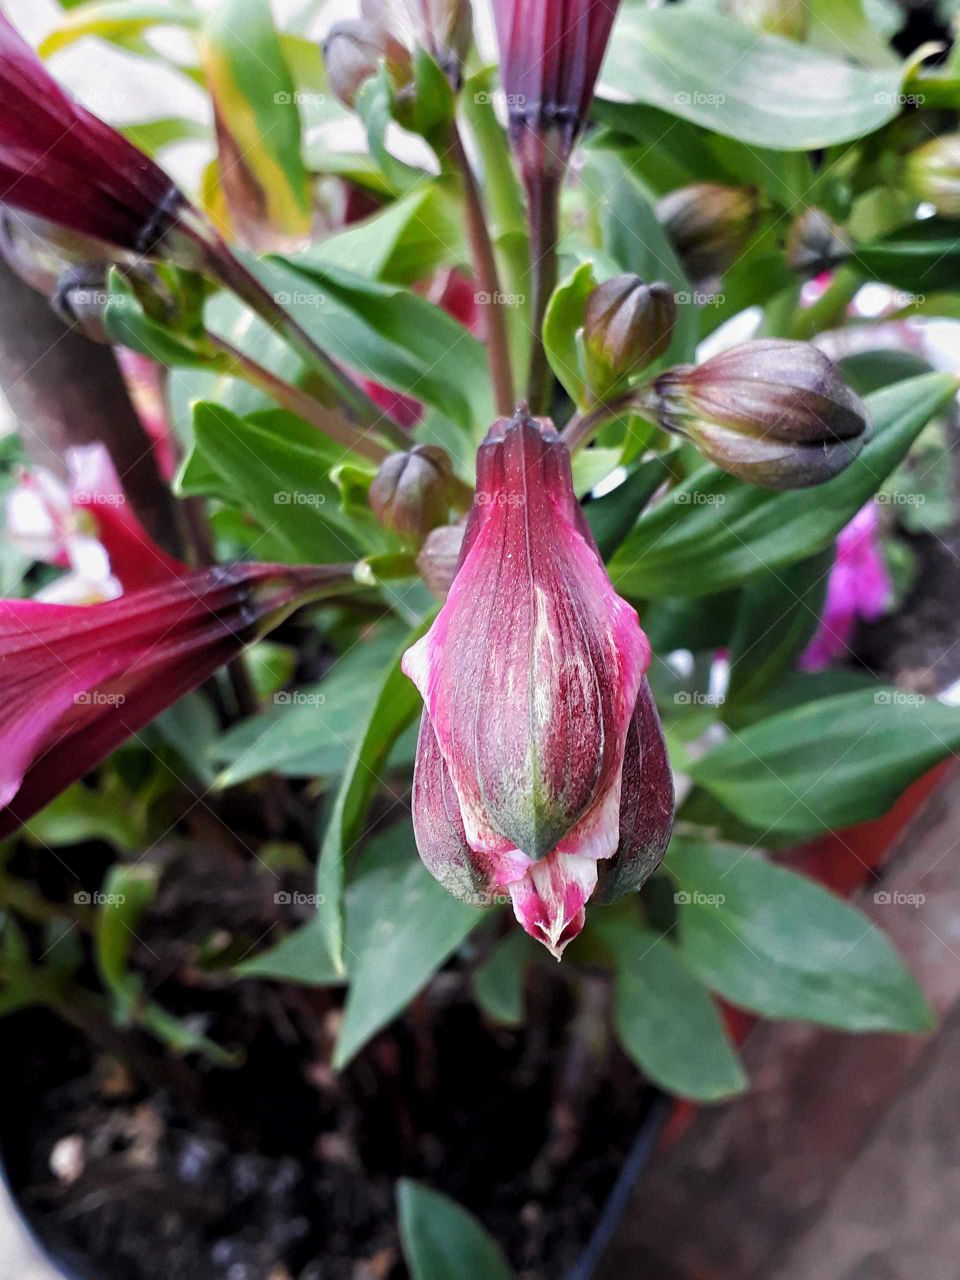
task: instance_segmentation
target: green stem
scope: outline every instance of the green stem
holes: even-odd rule
[[[822,330],[841,326],[844,321],[847,308],[862,284],[862,278],[848,266],[837,269],[829,286],[819,298],[809,307],[796,310],[792,318],[789,336],[801,340],[810,340]]]
[[[571,453],[585,445],[602,426],[629,411],[636,412],[651,413],[652,403],[644,395],[644,388],[634,388],[619,395],[608,401],[599,402],[583,413],[577,413],[569,421],[560,434],[562,440]]]
[[[527,396],[530,412],[535,415],[549,413],[552,393],[552,377],[543,342],[543,323],[548,301],[557,283],[558,271],[558,254],[560,178],[543,172],[528,184],[528,207],[530,227],[530,276],[532,283],[532,300],[531,315],[532,343],[528,373]]]
[[[332,409],[298,387],[284,381],[223,339],[208,334],[208,344],[222,359],[217,361],[220,371],[238,376],[264,392],[277,402],[343,446],[376,462],[382,461],[391,452],[373,436],[370,428],[362,429],[344,419]],[[409,442],[405,437],[401,442],[404,448],[409,447]]]
[[[450,128],[449,149],[462,180],[469,237],[476,281],[487,298],[486,346],[498,413],[508,417],[514,410],[514,388],[502,291],[482,197],[455,121]]]

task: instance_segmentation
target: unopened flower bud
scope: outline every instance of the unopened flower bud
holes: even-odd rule
[[[654,383],[657,418],[664,428],[689,438],[715,465],[745,481],[769,489],[803,488],[827,481],[851,464],[867,439],[868,419],[865,406],[843,381],[833,363],[818,348],[806,343],[766,338],[743,344],[716,356],[699,366],[679,366],[663,373]]]
[[[939,214],[948,217],[960,217],[960,134],[943,134],[934,138],[912,151],[906,158],[904,168],[905,181],[908,191],[917,198],[932,203]]]
[[[386,56],[383,42],[374,24],[364,19],[353,19],[339,22],[332,27],[323,43],[323,52],[330,88],[342,103],[352,109],[359,91],[367,81],[377,74],[381,60]]]
[[[381,524],[406,538],[419,541],[432,529],[447,519],[449,508],[449,493],[452,471],[449,457],[443,449],[427,445],[416,445],[410,451],[392,454],[382,464],[370,487],[369,500],[371,508]]]
[[[744,249],[756,225],[759,210],[756,192],[751,188],[737,188],[710,183],[696,183],[679,189],[662,198],[656,205],[657,216],[690,278],[695,281],[721,275],[733,264]]]
[[[583,341],[588,380],[595,393],[603,396],[630,374],[647,366],[664,354],[669,346],[676,318],[676,305],[672,289],[662,283],[646,284],[637,275],[621,274],[599,285],[588,298],[584,318]]]
[[[417,556],[417,566],[430,593],[441,602],[445,600],[455,577],[465,533],[465,525],[440,525],[429,532]]]
[[[792,270],[802,275],[812,275],[832,268],[849,256],[851,248],[838,225],[822,210],[811,206],[795,219],[788,233],[786,246],[787,262]]]
[[[728,0],[727,11],[735,17],[758,32],[779,35],[800,41],[805,38],[808,26],[807,0]]]

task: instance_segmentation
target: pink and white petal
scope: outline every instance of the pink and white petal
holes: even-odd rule
[[[528,934],[541,943],[559,960],[565,948],[582,930],[585,920],[585,905],[597,884],[597,863],[594,859],[572,855],[552,853],[532,866],[522,879],[508,886],[517,920]]]

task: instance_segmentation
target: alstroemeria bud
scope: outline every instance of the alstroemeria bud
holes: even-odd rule
[[[417,566],[430,593],[441,602],[445,600],[455,577],[465,532],[465,525],[441,525],[428,533],[417,557]]]
[[[507,101],[512,141],[527,185],[548,174],[561,175],[586,119],[620,0],[493,0],[500,56],[501,86]]]
[[[960,217],[960,133],[941,135],[933,138],[908,154],[904,163],[904,177],[908,191],[917,198],[933,204],[939,214],[948,217]]]
[[[757,31],[782,36],[799,41],[805,38],[808,26],[807,0],[728,0],[727,6],[728,12]]]
[[[676,306],[673,291],[663,283],[648,285],[637,275],[621,274],[599,285],[588,298],[584,315],[583,340],[587,377],[592,390],[598,395],[605,395],[626,377],[650,364],[664,354],[669,346],[676,319]]]
[[[786,247],[787,262],[791,269],[801,274],[812,275],[830,269],[850,256],[851,248],[838,225],[822,210],[811,206],[795,219],[788,233]]]
[[[402,667],[419,688],[425,703],[414,785],[413,810],[418,846],[427,868],[453,892],[472,901],[508,892],[522,926],[558,956],[583,925],[584,905],[598,883],[598,864],[624,849],[631,866],[664,846],[673,796],[654,737],[645,726],[630,747],[631,723],[653,713],[643,679],[650,651],[634,610],[615,594],[573,492],[569,453],[549,422],[522,413],[495,423],[478,455],[477,492],[463,544],[459,568],[445,604],[429,633],[406,653]],[[636,763],[640,778],[625,778],[625,758]]]
[[[161,253],[190,267],[203,260],[193,235],[183,233],[181,225],[200,216],[164,171],[124,137],[66,95],[0,11],[0,201],[140,256]]]
[[[847,386],[826,354],[810,344],[774,338],[744,343],[697,366],[678,366],[659,376],[654,383],[657,417],[663,427],[687,437],[716,465],[747,482],[769,489],[794,489],[822,483],[842,471],[858,455],[867,437],[868,419],[862,400]]]
[[[439,446],[415,445],[410,451],[391,454],[381,465],[369,488],[369,504],[380,523],[404,537],[420,541],[429,530],[446,521],[449,509],[449,489],[452,472],[449,456]]]
[[[696,281],[723,274],[734,262],[746,246],[757,222],[758,208],[756,193],[752,188],[737,188],[711,183],[695,183],[672,192],[656,203],[657,216],[690,278]]]
[[[383,42],[374,24],[366,19],[351,19],[335,23],[323,41],[323,52],[330,88],[340,101],[349,108],[354,109],[357,95],[364,84],[376,74],[385,55]]]

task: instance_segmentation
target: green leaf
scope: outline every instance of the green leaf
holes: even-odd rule
[[[326,352],[363,375],[430,404],[476,440],[485,432],[495,417],[484,346],[461,325],[425,299],[402,288],[364,278],[332,266],[322,266],[296,257],[258,262],[247,257],[245,261],[269,289],[297,319]]]
[[[708,986],[736,1004],[771,1017],[807,1020],[856,1031],[925,1032],[934,1026],[934,1017],[921,992],[896,951],[876,925],[847,903],[808,879],[758,858],[749,849],[674,839],[665,868],[676,881],[681,952]]]
[[[642,516],[610,562],[609,570],[616,589],[631,598],[662,599],[678,595],[697,596],[719,591],[823,550],[897,466],[924,425],[955,393],[955,380],[947,375],[933,374],[900,382],[869,397],[867,403],[876,431],[857,459],[843,472],[825,484],[810,489],[776,494],[753,488],[712,467],[704,467]]]
[[[449,1198],[404,1178],[398,1184],[399,1225],[404,1255],[412,1280],[512,1280],[512,1273],[498,1245],[473,1216]]]
[[[816,630],[821,613],[834,554],[831,546],[821,553],[758,579],[743,590],[737,613],[737,620],[730,647],[730,675],[724,715],[732,724],[741,723],[751,704],[765,697],[778,686],[783,675],[792,672],[800,655]]]
[[[345,970],[342,903],[346,859],[364,836],[364,823],[370,802],[383,781],[381,773],[394,742],[405,727],[412,722],[421,706],[419,692],[399,668],[403,652],[425,632],[432,618],[428,618],[408,636],[387,667],[358,738],[336,796],[321,847],[317,875],[317,892],[321,899],[317,916],[325,933],[326,946],[334,968],[341,972]]]
[[[868,71],[779,36],[762,35],[699,6],[679,5],[656,10],[625,6],[615,29],[598,91],[603,99],[618,99],[617,105],[599,103],[598,113],[605,123],[616,124],[619,115],[629,118],[630,102],[643,102],[745,143],[789,151],[810,150],[858,138],[879,128],[898,114],[902,72],[896,67]]]
[[[108,841],[120,850],[136,847],[143,838],[142,826],[130,814],[130,797],[122,792],[115,778],[108,778],[99,790],[94,791],[78,782],[62,792],[32,819],[25,834],[49,847],[78,844],[97,839]]]
[[[114,864],[106,877],[96,916],[94,948],[97,965],[102,979],[115,998],[121,1020],[126,1021],[133,1016],[142,985],[139,975],[130,972],[127,966],[140,919],[153,901],[157,890],[158,872],[155,866]]]
[[[383,536],[370,517],[366,526],[341,510],[339,492],[329,473],[344,458],[344,449],[283,410],[243,419],[216,403],[201,402],[194,406],[194,445],[177,481],[181,494],[216,494],[251,514],[267,535],[267,545],[276,548],[276,554],[290,563],[334,563],[354,561],[379,542]]]
[[[536,945],[520,929],[511,929],[510,933],[496,945],[486,960],[473,971],[472,980],[474,997],[487,1016],[503,1024],[517,1026],[523,1022],[525,979],[528,965],[538,958],[535,953]]]
[[[615,552],[658,489],[671,476],[671,464],[677,459],[679,448],[654,456],[634,467],[617,487],[602,496],[585,503],[584,511],[603,558],[607,559]]]
[[[586,302],[598,283],[594,270],[594,263],[588,260],[581,263],[554,291],[548,303],[543,324],[544,347],[554,373],[575,404],[583,410],[592,399],[584,375],[577,334],[583,323]]]
[[[212,751],[213,759],[226,766],[217,780],[218,787],[229,788],[268,771],[291,777],[337,777],[344,771],[376,697],[378,676],[395,654],[397,639],[396,628],[381,629],[372,641],[361,643],[335,662],[331,670],[320,682],[294,691],[275,693],[271,709],[240,723],[223,735]]]
[[[411,825],[407,821],[388,830],[366,849],[357,875],[346,893],[346,953],[349,958],[350,982],[333,1063],[337,1070],[345,1066],[371,1037],[397,1015],[443,963],[482,916],[481,910],[456,900],[427,871],[418,857]]]
[[[315,267],[320,270],[331,267],[353,272],[362,277],[408,285],[426,279],[439,265],[461,262],[466,258],[461,208],[454,189],[445,180],[433,179],[421,184],[367,219],[320,241],[296,257],[299,269]]]
[[[731,811],[755,827],[808,836],[824,830],[842,828],[883,815],[907,786],[960,746],[960,709],[895,689],[877,687],[830,697],[793,708],[751,726],[734,735],[693,765],[690,773]]]
[[[600,938],[613,955],[616,968],[615,1019],[617,1034],[629,1056],[653,1082],[673,1093],[696,1101],[711,1102],[744,1091],[748,1081],[725,1031],[723,1021],[704,984],[688,966],[682,954],[661,933],[624,921],[601,922],[597,927]]]
[[[41,58],[46,59],[80,39],[91,36],[113,41],[125,42],[133,36],[139,36],[158,26],[173,25],[191,28],[199,26],[199,16],[193,4],[171,0],[96,0],[91,3],[80,4],[65,15],[37,48]]]
[[[859,244],[848,264],[866,278],[877,280],[919,296],[960,287],[960,238],[955,220],[934,217],[910,223],[880,240]]]
[[[134,291],[117,268],[110,268],[107,286],[107,302],[103,315],[104,326],[112,343],[131,349],[169,367],[203,367],[209,363],[209,357],[186,339],[147,315]]]
[[[230,217],[242,227],[245,218],[264,222],[275,231],[294,238],[307,236],[313,219],[312,191],[301,151],[301,126],[297,93],[271,13],[269,0],[220,0],[206,20],[200,44],[221,137],[221,177],[229,199]]]

